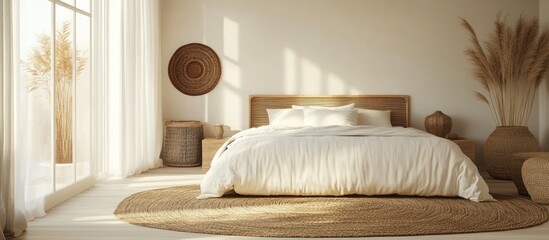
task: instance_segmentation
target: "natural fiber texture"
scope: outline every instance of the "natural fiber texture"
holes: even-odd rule
[[[220,61],[216,53],[209,47],[205,45],[197,43],[192,43],[183,46],[176,50],[170,60],[168,68],[168,74],[173,86],[181,92],[188,95],[194,96],[206,94],[216,87],[221,75],[221,66]]]
[[[200,188],[196,185],[146,191],[135,194],[123,200],[113,214],[127,222],[140,226],[186,232],[246,236],[285,237],[341,237],[417,235],[495,231],[522,228],[537,225],[547,221],[549,216],[546,209],[528,200],[509,196],[493,195],[499,201],[478,203],[459,198],[382,196],[373,197],[359,196],[337,197],[251,197],[232,195],[217,198],[197,200]]]
[[[530,159],[526,160],[522,168],[523,179],[526,187],[533,201],[543,204],[549,204],[549,159],[535,158]]]
[[[535,152],[540,151],[540,146],[536,139],[528,129],[527,127],[506,127],[500,126],[495,129],[487,139],[484,146],[484,159],[487,172],[494,178],[499,179],[511,180],[512,165],[511,167],[513,153],[522,152]]]
[[[519,194],[524,195],[529,195],[527,190],[524,184],[522,176],[522,167],[524,162],[530,158],[542,158],[549,159],[549,152],[521,152],[512,154],[511,171],[511,176],[517,189]]]
[[[440,111],[437,111],[432,114],[426,117],[425,120],[424,124],[426,131],[430,133],[439,137],[445,138],[450,132],[452,128],[452,120],[451,118]]]
[[[197,121],[168,121],[165,123],[164,138],[160,157],[165,165],[176,167],[183,167],[200,166],[202,158],[201,156],[202,152],[203,127],[204,123]]]
[[[474,66],[474,72],[477,79],[482,85],[488,94],[476,93],[477,98],[487,103],[498,126],[526,126],[534,103],[536,91],[540,85],[549,66],[549,29],[543,29],[540,34],[538,17],[526,21],[521,15],[514,27],[507,24],[498,13],[495,23],[495,28],[489,39],[484,42],[484,49],[472,26],[466,20],[462,19],[462,24],[470,34],[472,46],[466,52]]]
[[[378,110],[391,110],[391,122],[392,126],[396,126],[409,127],[409,96],[405,95],[327,95],[323,96],[295,95],[251,95],[249,100],[250,106],[250,127],[257,127],[269,124],[268,117],[266,109],[289,108],[293,105],[335,106],[344,105],[354,103],[356,108],[362,108]]]

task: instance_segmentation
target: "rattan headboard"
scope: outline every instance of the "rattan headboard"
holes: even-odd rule
[[[391,110],[391,122],[393,126],[398,126],[409,127],[409,96],[405,95],[337,95],[319,96],[297,95],[251,95],[249,99],[250,107],[250,127],[255,127],[268,125],[268,117],[266,109],[289,108],[293,105],[337,106],[354,103],[356,108],[363,108],[381,110]]]

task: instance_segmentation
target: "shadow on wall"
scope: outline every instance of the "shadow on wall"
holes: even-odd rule
[[[549,77],[545,77],[545,81],[542,84],[539,89],[540,101],[540,136],[539,141],[540,139],[541,149],[544,151],[549,151]]]
[[[203,11],[205,43],[215,49],[220,56],[223,66],[223,74],[218,86],[206,96],[206,120],[210,125],[223,123],[236,130],[248,128],[248,96],[254,94],[360,94],[375,93],[408,94],[408,83],[400,84],[390,80],[382,65],[406,65],[403,71],[418,71],[411,68],[415,65],[412,60],[402,57],[403,52],[408,55],[415,51],[413,37],[404,47],[394,35],[406,30],[407,26],[401,22],[386,25],[382,28],[375,24],[368,28],[360,28],[361,22],[369,20],[364,17],[364,10],[350,5],[341,7],[336,3],[323,1],[313,6],[305,5],[300,1],[293,3],[294,8],[313,12],[304,16],[300,10],[288,11],[287,5],[253,1],[242,4],[205,1]],[[391,50],[377,48],[379,42],[395,45]],[[354,17],[356,21],[349,23]],[[383,58],[377,57],[383,54]]]

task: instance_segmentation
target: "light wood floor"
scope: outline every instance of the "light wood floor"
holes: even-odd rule
[[[20,239],[31,240],[95,240],[100,239],[127,240],[196,239],[243,239],[243,237],[235,237],[188,233],[176,232],[140,227],[125,223],[116,218],[112,213],[119,202],[126,197],[134,193],[150,189],[181,185],[198,184],[203,176],[199,168],[162,168],[149,171],[140,175],[124,179],[108,180],[77,196],[48,211],[48,215],[30,222],[27,231]],[[390,237],[378,238],[383,240],[394,239],[528,239],[549,239],[549,222],[539,226],[518,230],[469,234],[438,235],[430,236],[400,237]],[[515,188],[512,182],[487,179],[493,193],[517,195]],[[266,239],[264,238],[245,238],[249,239]]]

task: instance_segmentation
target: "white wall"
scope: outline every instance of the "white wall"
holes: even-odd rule
[[[549,79],[546,77],[545,81],[541,84],[539,92],[539,112],[540,110],[539,117],[540,115],[539,129],[540,143],[543,151],[549,151]],[[540,0],[539,5],[539,10],[540,22],[543,27],[549,28],[549,0]]]
[[[204,43],[203,27],[202,0],[162,0],[160,3],[161,48],[162,68],[162,95],[163,116],[164,120],[205,120],[206,109],[205,106],[205,96],[193,97],[184,95],[174,88],[169,79],[167,70],[170,57],[174,53],[176,49],[185,44],[193,42]]]
[[[163,68],[167,69],[169,58],[179,46],[192,42],[200,42],[208,45],[216,51],[222,60],[223,74],[218,86],[210,93],[204,96],[192,97],[181,94],[172,86],[165,70],[163,77],[163,107],[164,119],[186,120],[193,119],[207,121],[210,125],[223,123],[235,130],[248,128],[248,96],[252,94],[406,94],[411,96],[412,127],[423,129],[424,117],[438,109],[453,117],[455,132],[464,137],[477,140],[477,159],[481,159],[481,144],[496,127],[487,106],[474,98],[472,91],[481,89],[471,73],[472,66],[463,52],[470,45],[468,34],[460,24],[458,17],[463,17],[473,25],[481,39],[486,39],[498,12],[509,13],[508,20],[513,22],[521,14],[531,17],[538,17],[538,0],[347,0],[278,0],[274,1],[234,0],[219,1],[211,0],[162,0],[162,50]],[[539,109],[535,105],[529,127],[535,135],[539,134]],[[206,134],[211,135],[212,130],[209,126]]]

